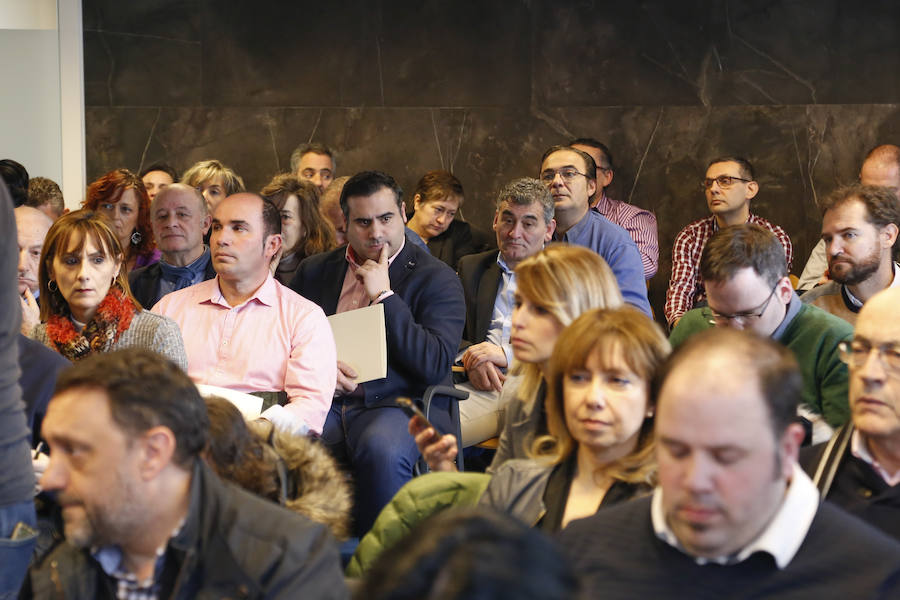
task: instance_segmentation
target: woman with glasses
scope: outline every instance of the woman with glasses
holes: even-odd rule
[[[565,527],[570,521],[594,514],[597,510],[650,492],[655,482],[653,419],[654,408],[651,397],[651,381],[671,350],[662,329],[649,318],[628,306],[615,309],[594,309],[583,314],[561,333],[546,369],[547,390],[546,407],[548,434],[537,438],[529,450],[530,459],[512,459],[497,468],[480,502],[512,514],[528,524],[552,532]]]
[[[501,391],[499,405],[505,408],[504,422],[497,451],[490,468],[495,469],[510,458],[526,458],[536,438],[548,432],[545,414],[545,372],[556,341],[563,329],[585,311],[595,308],[615,308],[623,305],[623,300],[611,270],[602,258],[586,248],[555,243],[521,262],[515,269],[517,285],[510,338],[515,360]],[[441,436],[414,416],[410,423],[410,430],[422,455],[432,470],[439,471],[455,470],[454,460],[457,453],[457,440],[451,433]]]
[[[413,213],[408,220],[408,226],[425,241],[431,253],[455,270],[460,257],[476,252],[470,225],[464,221],[455,218],[464,201],[463,187],[459,179],[447,171],[437,170],[427,172],[418,182],[413,197]]]
[[[96,213],[105,220],[115,234],[120,247],[124,253],[123,264],[126,274],[134,269],[158,262],[160,253],[155,244],[150,221],[150,200],[143,182],[138,176],[126,169],[117,169],[104,175],[89,185],[83,207]]]

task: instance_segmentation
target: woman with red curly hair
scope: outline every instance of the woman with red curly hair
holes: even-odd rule
[[[80,360],[93,353],[106,352],[135,346],[147,348],[164,356],[186,370],[187,360],[179,327],[174,321],[143,309],[131,293],[123,263],[123,254],[116,236],[105,220],[92,211],[79,210],[67,214],[54,222],[47,234],[42,251],[38,275],[40,291],[40,324],[35,327],[30,336],[73,361]]]
[[[160,253],[155,247],[150,220],[150,200],[143,182],[137,175],[126,169],[116,169],[102,176],[89,185],[83,207],[96,212],[105,220],[115,234],[120,246],[124,253],[124,265],[126,274],[135,268],[149,265],[159,261]]]

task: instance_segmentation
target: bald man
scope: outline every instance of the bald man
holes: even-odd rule
[[[19,256],[17,285],[23,312],[23,317],[21,329],[22,333],[28,335],[39,321],[39,310],[37,299],[39,294],[38,277],[40,258],[44,240],[52,223],[51,218],[41,211],[29,206],[20,206],[14,210],[16,224]]]
[[[890,288],[875,295],[863,307],[858,316],[853,340],[842,347],[841,357],[848,365],[850,377],[849,400],[852,420],[836,432],[831,442],[817,445],[801,453],[801,461],[825,498],[900,540],[900,288]]]
[[[280,428],[296,434],[321,433],[334,393],[337,376],[336,348],[330,327],[321,308],[275,280],[268,266],[282,246],[280,210],[257,194],[240,193],[228,197],[217,204],[212,215],[211,254],[217,277],[166,295],[153,307],[153,311],[171,318],[180,326],[188,358],[188,373],[195,382],[261,395],[269,403],[278,400],[261,414]]]
[[[129,283],[133,294],[144,307],[151,307],[167,294],[215,277],[209,249],[203,242],[210,228],[211,220],[205,199],[197,189],[184,184],[176,183],[165,186],[151,201],[150,218],[155,241],[161,252],[161,259],[156,263],[133,270],[129,275]]]
[[[859,180],[862,185],[891,187],[900,199],[900,147],[889,144],[878,146],[871,150],[867,155],[860,170]],[[827,253],[824,240],[820,240],[811,253],[799,279],[797,290],[808,290],[823,282],[827,268]]]

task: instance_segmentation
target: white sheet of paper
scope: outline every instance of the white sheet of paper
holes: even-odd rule
[[[252,420],[260,417],[263,399],[250,394],[221,387],[203,384],[195,384],[202,397],[214,396],[218,396],[230,401],[237,407],[246,420]]]
[[[386,337],[383,305],[379,303],[374,305],[332,315],[328,317],[335,340],[338,359],[353,368],[358,375],[356,382],[362,383],[386,377],[387,363]]]

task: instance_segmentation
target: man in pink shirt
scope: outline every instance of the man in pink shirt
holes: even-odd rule
[[[276,207],[256,194],[240,192],[218,203],[213,214],[210,244],[212,261],[218,277],[166,295],[154,306],[153,311],[174,319],[181,329],[188,357],[188,373],[195,382],[246,392],[285,392],[288,402],[283,406],[275,404],[261,414],[281,428],[294,433],[321,433],[334,394],[336,378],[336,350],[330,327],[321,308],[275,281],[268,266],[282,244],[280,214]]]

